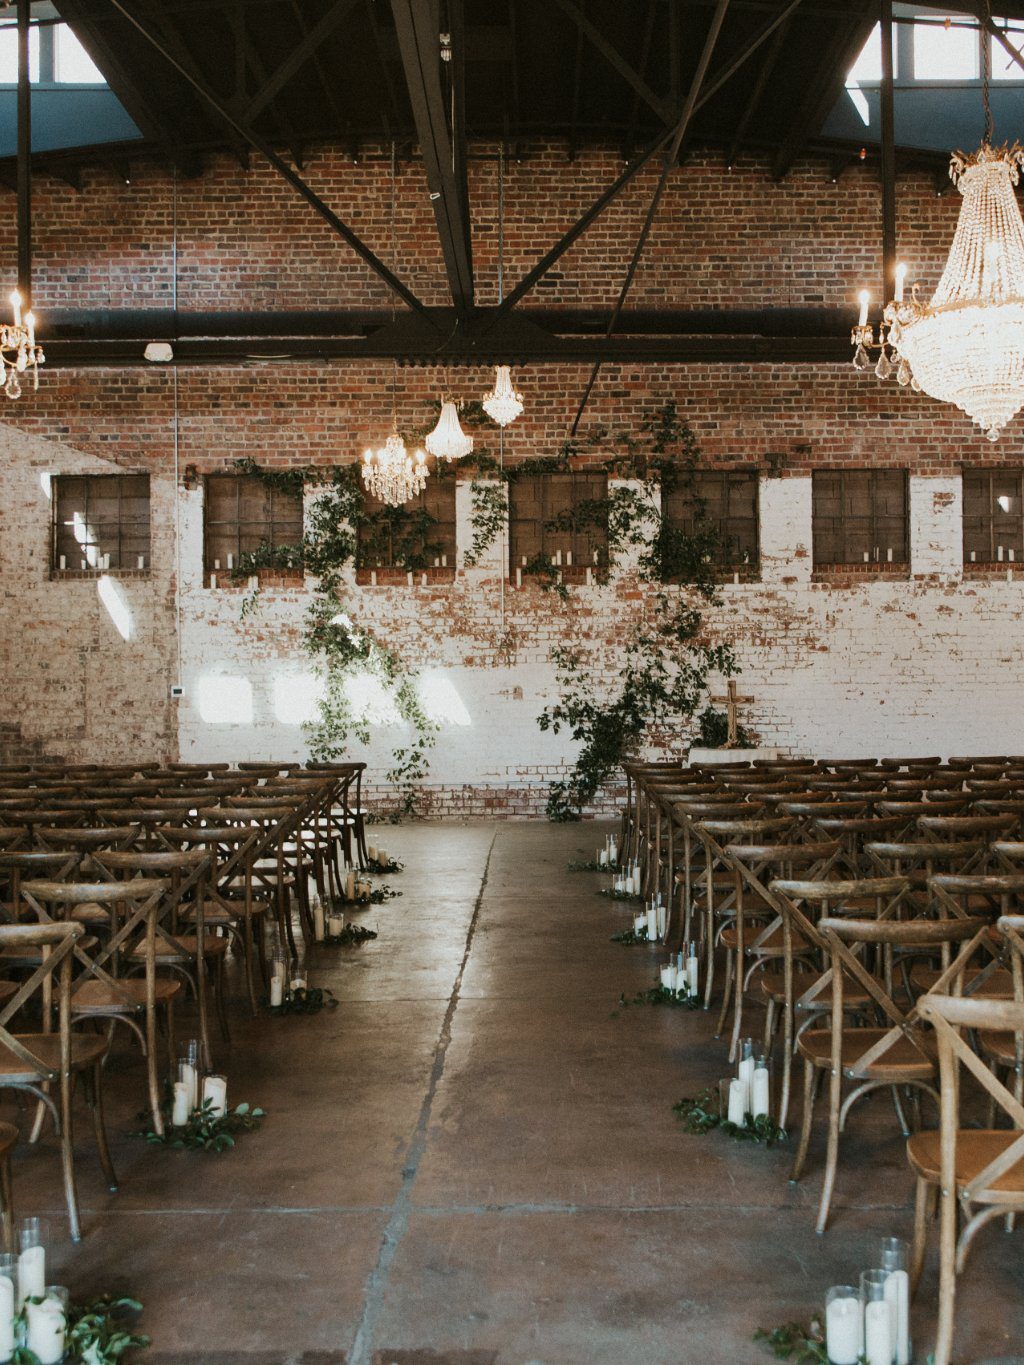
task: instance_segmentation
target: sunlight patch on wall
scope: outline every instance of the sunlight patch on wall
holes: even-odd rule
[[[344,687],[349,706],[355,718],[371,725],[378,726],[401,724],[401,718],[391,690],[379,678],[368,672],[348,675],[344,681]]]
[[[472,719],[458,691],[450,679],[440,672],[432,672],[422,675],[418,681],[417,690],[420,702],[429,719],[440,725],[467,727],[472,724]]]
[[[112,622],[124,641],[130,640],[132,631],[132,620],[131,611],[124,590],[121,585],[107,575],[102,575],[97,582],[98,595]]]
[[[316,720],[319,715],[319,702],[325,693],[323,679],[313,673],[279,673],[274,677],[272,687],[273,706],[276,719],[284,725],[299,725]]]
[[[199,679],[197,690],[198,709],[202,720],[210,724],[253,724],[253,695],[251,683],[243,677],[217,674],[208,674]]]

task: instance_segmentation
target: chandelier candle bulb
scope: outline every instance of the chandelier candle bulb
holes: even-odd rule
[[[859,294],[860,312],[859,317],[858,326],[863,328],[867,324],[868,310],[870,299],[869,291],[863,290]]]
[[[22,301],[21,296],[18,290],[13,290],[9,296],[9,300],[12,306],[14,321],[14,326],[19,329],[22,325],[22,316],[21,309]]]
[[[203,1101],[211,1103],[211,1112],[214,1117],[222,1117],[227,1113],[226,1093],[227,1081],[224,1075],[209,1075],[204,1078],[203,1089]]]
[[[862,1350],[862,1307],[856,1289],[851,1286],[834,1286],[828,1292],[826,1303],[825,1325],[827,1354],[830,1365],[857,1365]]]
[[[907,266],[901,263],[896,266],[895,275],[895,286],[894,299],[896,303],[902,303],[904,296],[904,288],[907,271]]]

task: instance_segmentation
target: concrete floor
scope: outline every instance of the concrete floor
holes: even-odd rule
[[[87,1121],[79,1122],[77,1146],[85,1239],[55,1248],[52,1271],[78,1298],[112,1289],[142,1298],[151,1365],[310,1365],[445,1362],[455,1365],[741,1363],[772,1358],[750,1340],[755,1328],[809,1317],[833,1282],[856,1280],[881,1235],[909,1235],[911,1182],[890,1106],[884,1099],[854,1113],[828,1235],[813,1233],[822,1143],[816,1142],[803,1187],[787,1183],[792,1144],[772,1150],[682,1132],[669,1106],[727,1071],[710,1016],[652,1008],[616,1009],[618,997],[652,984],[658,952],[609,942],[630,917],[626,907],[597,896],[598,876],[566,871],[570,859],[590,857],[608,825],[482,824],[388,829],[386,846],[408,866],[390,882],[403,896],[362,916],[381,936],[358,949],[320,949],[311,963],[311,983],[329,986],[343,1003],[315,1017],[249,1019],[236,992],[233,1045],[217,1053],[234,1101],[249,1099],[270,1111],[263,1129],[223,1156],[167,1151],[128,1137],[143,1098],[142,1069],[128,1050],[112,1059],[108,1075],[108,1123],[122,1190],[109,1195],[100,1178]],[[1024,1363],[1024,1263],[1020,1240],[993,1226],[981,1235],[961,1286],[958,1359]],[[15,1159],[18,1214],[47,1213],[64,1232],[55,1146],[50,1138]],[[926,1358],[935,1292],[933,1256],[915,1310],[915,1335]]]

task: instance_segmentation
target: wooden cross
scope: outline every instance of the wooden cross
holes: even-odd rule
[[[730,679],[727,683],[727,696],[714,696],[710,699],[716,703],[725,703],[726,707],[728,732],[725,748],[732,749],[738,747],[738,729],[737,714],[739,703],[754,702],[754,697],[738,696],[736,680]]]

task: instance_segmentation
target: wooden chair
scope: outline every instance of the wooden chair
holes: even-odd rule
[[[805,1066],[804,1109],[800,1141],[791,1179],[800,1179],[810,1140],[818,1074],[829,1075],[828,1149],[816,1231],[825,1232],[838,1165],[840,1137],[852,1106],[865,1096],[881,1088],[890,1089],[903,1132],[907,1134],[897,1087],[926,1092],[938,1101],[932,1082],[936,1067],[918,1018],[920,1002],[903,1010],[891,992],[891,951],[959,945],[959,950],[936,984],[939,991],[959,984],[964,968],[988,932],[988,921],[976,919],[898,921],[892,918],[850,919],[825,916],[817,926],[829,948],[832,991],[831,1029],[807,1029],[797,1043]],[[883,1025],[849,1026],[844,1017],[844,989],[847,975],[867,991],[883,1020]],[[880,951],[883,981],[869,972],[862,957],[872,948]],[[855,1088],[843,1098],[844,1079],[855,1083]]]
[[[70,922],[27,925],[0,925],[0,951],[10,947],[23,953],[40,952],[41,962],[0,1010],[0,1087],[30,1094],[51,1113],[60,1138],[64,1186],[72,1240],[78,1242],[81,1236],[74,1163],[72,1103],[74,1079],[81,1078],[92,1115],[100,1161],[111,1191],[118,1187],[106,1139],[102,1105],[102,1062],[107,1042],[102,1036],[73,1033],[71,1027],[71,969],[75,947],[85,933],[81,925]],[[13,1033],[9,1026],[20,1010],[37,994],[40,1002],[43,1029],[32,1033]],[[50,1028],[54,995],[58,1024],[56,1033]],[[55,1084],[59,1097],[56,1103],[48,1091]]]
[[[914,1133],[907,1142],[907,1156],[916,1177],[915,1223],[911,1275],[915,1286],[923,1266],[929,1209],[937,1194],[941,1194],[939,1318],[933,1365],[949,1365],[952,1356],[956,1285],[975,1237],[985,1224],[1004,1215],[1024,1211],[1024,1109],[1019,1098],[1000,1083],[963,1038],[962,1030],[1008,1033],[1018,1038],[1024,1037],[1024,1002],[979,999],[934,992],[919,1001],[919,1016],[933,1027],[937,1041],[941,1098],[939,1130]],[[1011,1129],[963,1127],[960,1117],[961,1071],[969,1072],[991,1102],[1009,1116]],[[965,1219],[962,1231],[957,1235],[958,1211]]]

